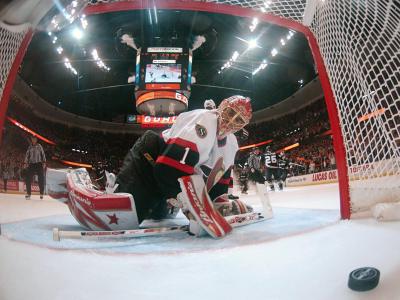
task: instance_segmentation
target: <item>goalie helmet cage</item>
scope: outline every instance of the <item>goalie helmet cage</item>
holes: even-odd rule
[[[175,0],[152,1],[140,0],[123,1],[113,0],[89,0],[85,10],[86,15],[119,11],[151,8],[155,6],[159,9],[176,9],[211,12],[246,17],[256,17],[261,21],[268,22],[303,33],[307,39],[312,52],[323,90],[331,126],[339,179],[341,214],[342,218],[348,218],[368,211],[375,203],[399,201],[400,189],[400,88],[399,84],[400,78],[400,4],[394,0],[240,0],[200,1],[187,0],[183,1]],[[10,26],[0,23],[0,127],[2,129],[13,83],[24,54],[32,35],[32,28],[28,26]]]

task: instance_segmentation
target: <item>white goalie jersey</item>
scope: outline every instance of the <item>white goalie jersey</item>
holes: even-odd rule
[[[225,169],[233,165],[235,156],[238,149],[238,145],[236,137],[232,134],[230,134],[222,140],[217,139],[217,112],[201,109],[183,113],[179,115],[175,124],[172,128],[165,130],[162,134],[164,141],[168,144],[176,143],[185,147],[185,153],[179,161],[182,165],[193,165],[195,173],[201,174],[200,166],[204,165],[212,168],[219,157],[223,157]],[[197,152],[198,160],[194,165],[186,161],[189,151]]]
[[[207,176],[209,171],[212,169],[218,158],[222,157],[225,173],[218,183],[217,194],[226,193],[230,179],[230,168],[234,163],[235,155],[238,149],[238,145],[236,137],[232,134],[227,135],[224,139],[217,139],[218,116],[216,111],[200,109],[180,114],[175,123],[171,128],[162,132],[162,137],[167,146],[166,151],[159,157],[156,162],[158,166],[163,166],[164,170],[168,172],[168,169],[173,173],[179,170],[182,175],[202,174]]]

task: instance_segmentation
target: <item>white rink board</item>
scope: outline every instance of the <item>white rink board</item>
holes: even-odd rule
[[[350,181],[354,181],[367,178],[369,180],[378,177],[389,177],[400,173],[400,170],[397,168],[393,168],[393,166],[399,165],[399,161],[391,160],[384,160],[377,162],[363,165],[359,166],[354,166],[350,167],[348,173]],[[336,168],[332,170],[326,171],[304,175],[298,176],[288,177],[286,181],[286,186],[302,186],[320,184],[324,184],[338,182],[338,173]],[[382,186],[385,187],[384,183]]]

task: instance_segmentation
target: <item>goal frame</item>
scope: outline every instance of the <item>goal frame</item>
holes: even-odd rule
[[[205,2],[189,0],[182,1],[176,0],[156,0],[152,1],[144,0],[142,1],[122,1],[107,3],[98,3],[94,5],[88,5],[84,10],[85,15],[90,15],[122,11],[152,9],[156,6],[158,9],[175,10],[185,10],[216,13],[250,18],[257,17],[260,22],[266,22],[291,29],[303,33],[309,44],[319,76],[327,109],[332,132],[333,142],[335,152],[338,175],[340,202],[340,213],[342,219],[349,219],[351,215],[348,168],[343,138],[339,120],[339,113],[324,62],[316,39],[310,29],[304,25],[296,21],[288,19],[268,13],[263,13],[250,8],[246,8],[235,5],[220,4],[211,2]],[[33,36],[34,30],[30,29],[27,32],[18,51],[9,73],[3,92],[2,98],[0,104],[0,128],[3,128],[9,100],[18,70],[26,51]],[[3,134],[0,131],[0,143]]]

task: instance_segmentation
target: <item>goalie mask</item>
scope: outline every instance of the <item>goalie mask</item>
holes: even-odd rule
[[[234,133],[241,129],[248,124],[252,116],[252,110],[250,100],[248,97],[238,95],[234,95],[222,101],[217,110],[219,114],[218,121],[218,137],[224,137],[231,133]]]

